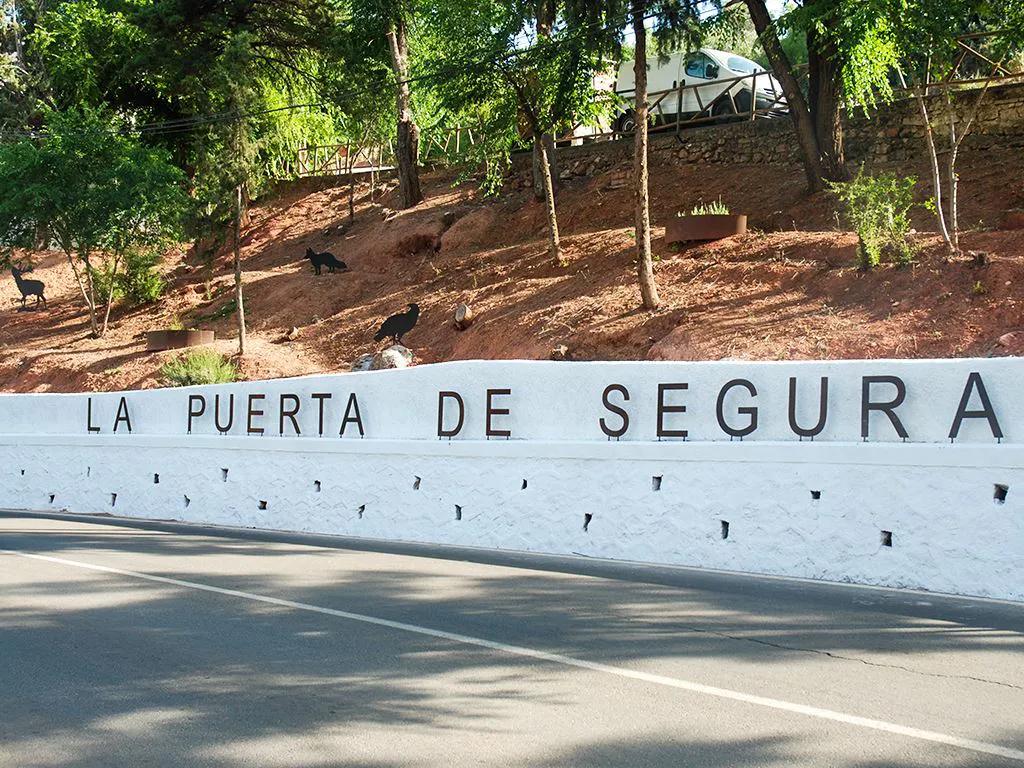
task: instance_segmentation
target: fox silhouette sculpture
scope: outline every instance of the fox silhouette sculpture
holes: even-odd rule
[[[401,344],[403,336],[410,331],[416,325],[419,315],[419,308],[417,304],[413,303],[408,305],[407,311],[388,317],[381,325],[374,337],[375,342],[389,338],[396,344]]]
[[[31,271],[31,268],[23,270],[18,269],[17,267],[11,266],[10,270],[18,289],[22,295],[22,309],[26,309],[26,301],[29,296],[35,296],[35,307],[38,308],[41,302],[44,309],[47,305],[44,293],[44,282],[32,279],[26,279],[21,276],[25,273]]]
[[[348,267],[344,261],[337,259],[331,252],[315,252],[312,248],[307,248],[305,258],[309,260],[313,266],[314,274],[318,275],[322,274],[322,267],[326,266],[331,274],[337,270],[347,271]]]

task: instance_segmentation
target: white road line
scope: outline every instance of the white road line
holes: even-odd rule
[[[538,650],[381,618],[232,589],[67,559],[13,550],[0,550],[2,553],[74,567],[245,599],[257,602],[336,617],[525,657],[691,692],[903,736],[996,756],[1024,763],[1024,751],[942,733],[914,728],[840,712],[707,685],[682,679],[633,670]]]

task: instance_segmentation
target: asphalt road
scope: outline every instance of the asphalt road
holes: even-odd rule
[[[0,767],[157,766],[589,766],[847,766],[1024,766],[1024,605],[675,569],[294,536],[273,540],[252,532],[214,532],[184,527],[0,515]]]

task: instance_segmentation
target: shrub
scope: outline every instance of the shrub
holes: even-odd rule
[[[830,187],[838,196],[844,205],[846,216],[858,235],[858,261],[862,269],[871,269],[879,264],[883,256],[889,256],[899,267],[913,263],[914,249],[909,240],[910,223],[908,214],[913,205],[913,191],[917,180],[913,177],[899,177],[892,174],[869,175],[862,168],[851,182],[831,183]]]
[[[728,215],[730,212],[729,208],[722,201],[720,197],[719,199],[708,204],[703,202],[693,207],[688,215]],[[677,216],[682,216],[687,214],[678,213]]]
[[[166,363],[160,370],[161,375],[166,383],[172,386],[186,386],[236,382],[238,375],[237,367],[222,355],[210,349],[197,349],[188,352]]]
[[[149,253],[132,253],[126,257],[124,270],[120,276],[124,298],[129,306],[138,306],[158,301],[163,295],[166,285],[162,277],[154,270],[159,262],[159,256],[155,253]]]
[[[114,284],[114,301],[123,301],[128,307],[135,307],[155,302],[162,297],[166,284],[155,268],[159,261],[159,255],[149,252],[133,252],[126,255],[116,274],[112,272],[113,263],[109,260],[105,261],[100,268],[94,268],[92,274],[97,301],[106,302],[112,280]]]

